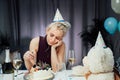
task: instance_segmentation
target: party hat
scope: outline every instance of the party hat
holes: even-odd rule
[[[55,22],[64,22],[64,20],[58,8],[55,15],[55,16],[53,20]]]
[[[105,48],[103,47],[106,47],[105,43],[101,34],[101,32],[99,32],[95,45],[95,48],[97,46]]]

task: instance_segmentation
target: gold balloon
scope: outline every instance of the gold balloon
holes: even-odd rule
[[[114,12],[120,14],[120,0],[111,0],[111,6]]]

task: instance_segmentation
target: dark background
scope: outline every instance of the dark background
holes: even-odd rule
[[[112,49],[115,60],[120,56],[120,32],[116,31],[115,34],[111,35],[107,33],[104,29],[103,23],[106,18],[109,17],[114,17],[118,20],[120,21],[120,14],[117,14],[112,10],[111,5],[111,0],[0,0],[0,41],[0,46],[6,45],[10,47],[11,51],[12,52],[16,50],[20,51],[22,55],[29,49],[29,44],[31,39],[37,36],[43,35],[44,37],[45,33],[45,29],[49,23],[51,23],[54,17],[57,7],[60,11],[63,17],[66,21],[70,22],[72,26],[68,33],[64,39],[64,40],[66,44],[66,62],[67,60],[67,54],[69,49],[74,49],[76,54],[76,65],[78,64],[82,64],[82,59],[88,52],[94,43],[99,30],[100,30],[102,34],[105,41],[106,45]],[[92,34],[92,36],[88,35],[82,33],[85,33],[88,32]],[[6,40],[1,40],[3,38]],[[83,34],[81,38],[80,34],[81,36]]]

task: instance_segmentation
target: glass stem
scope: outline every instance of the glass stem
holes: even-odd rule
[[[18,75],[18,69],[16,69],[16,78]]]

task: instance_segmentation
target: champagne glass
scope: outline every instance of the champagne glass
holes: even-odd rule
[[[17,51],[13,53],[13,67],[15,68],[16,72],[15,78],[16,77],[18,76],[18,71],[22,64],[22,61],[20,53]]]
[[[57,72],[65,71],[66,70],[66,66],[65,63],[59,63],[61,64],[57,64]]]
[[[66,64],[64,63],[60,63],[56,65],[57,71],[55,76],[55,80],[66,80],[67,76],[66,78]]]
[[[69,50],[68,56],[68,60],[70,65],[70,68],[73,67],[73,66],[75,62],[75,51],[73,50]]]

